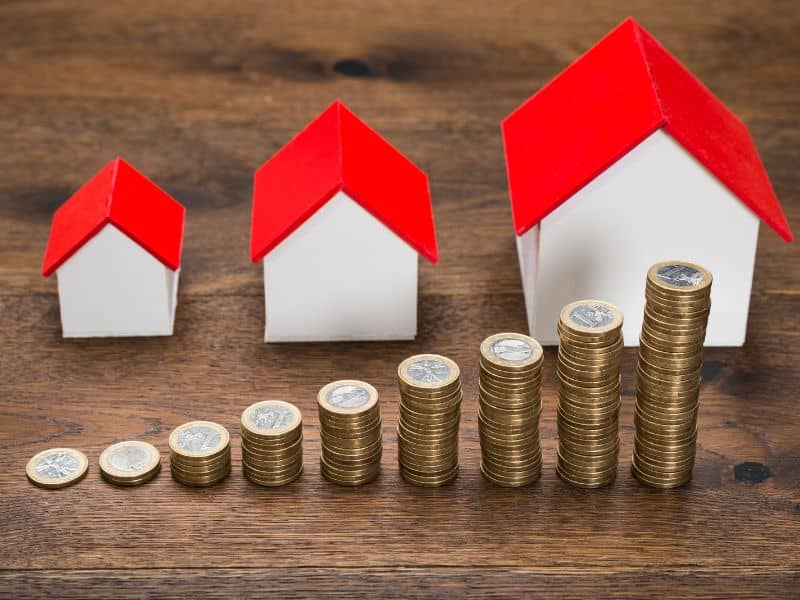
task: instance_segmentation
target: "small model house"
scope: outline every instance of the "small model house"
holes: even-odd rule
[[[63,335],[69,337],[172,335],[174,323],[184,221],[184,207],[120,158],[109,163],[55,212],[42,268],[44,277],[56,273]]]
[[[269,342],[412,339],[416,336],[418,253],[433,263],[438,259],[436,238],[426,175],[337,100],[255,173],[251,237],[251,261],[263,261],[266,311],[265,340]]]
[[[713,274],[712,307],[706,338],[707,345],[735,346],[744,344],[759,223],[762,219],[788,242],[792,234],[748,130],[740,120],[636,22],[629,18],[504,120],[502,125],[513,215],[530,333],[545,345],[558,343],[556,325],[561,307],[578,298],[597,298],[617,304],[625,314],[624,337],[627,345],[637,345],[643,313],[645,276],[649,267],[656,262],[673,259],[691,260],[707,267]]]

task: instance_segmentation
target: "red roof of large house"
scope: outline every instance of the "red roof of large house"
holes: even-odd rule
[[[345,193],[424,257],[434,263],[439,259],[427,175],[355,115],[339,101],[335,101],[262,166],[256,171],[253,198],[250,254],[254,263],[260,260],[299,227],[340,190]]]
[[[792,234],[752,138],[745,125],[646,30],[629,17],[504,120],[502,126],[514,224],[518,236],[523,234],[655,131],[661,128],[678,142],[736,196],[785,240],[791,241]]]
[[[115,226],[166,266],[173,270],[179,269],[180,263],[185,211],[184,207],[121,158],[116,158],[106,165],[55,211],[42,267],[42,274],[47,277],[54,272],[108,223]]]

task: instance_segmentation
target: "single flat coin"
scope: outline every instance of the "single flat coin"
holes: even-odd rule
[[[326,385],[318,392],[318,404],[324,411],[338,415],[352,415],[367,412],[378,403],[378,391],[371,385],[365,382],[356,380],[339,380]]]
[[[534,365],[543,357],[543,351],[541,345],[534,339],[524,335],[515,333],[500,333],[488,337],[482,343],[480,347],[481,356],[492,364],[520,369]]]
[[[444,356],[433,354],[420,354],[408,358],[401,362],[398,368],[398,375],[401,381],[416,388],[431,389],[445,388],[455,383],[460,378],[460,370],[455,362]]]
[[[178,455],[195,458],[206,458],[219,453],[229,446],[230,438],[228,431],[222,426],[212,422],[204,421],[192,421],[179,426],[171,434],[169,438],[169,448]]]
[[[54,448],[40,452],[30,459],[26,467],[26,474],[30,482],[40,487],[50,489],[63,488],[78,482],[84,477],[88,470],[88,460],[85,454],[77,450],[69,448]]]
[[[709,287],[712,282],[712,276],[709,271],[698,265],[683,261],[666,261],[652,266],[648,273],[648,280],[662,290],[687,293],[699,292]]]
[[[242,414],[241,419],[242,427],[256,435],[270,438],[282,436],[300,426],[302,422],[302,417],[299,409],[291,403],[279,400],[267,400],[250,405]]]
[[[153,445],[140,441],[130,440],[114,444],[106,448],[101,454],[98,461],[101,473],[107,481],[118,484],[122,483],[139,484],[144,483],[156,475],[160,469],[161,461],[161,456],[159,452]]]
[[[593,334],[601,334],[613,331],[622,326],[623,320],[622,312],[612,304],[596,300],[581,300],[566,305],[562,310],[560,320],[568,328],[582,333]]]

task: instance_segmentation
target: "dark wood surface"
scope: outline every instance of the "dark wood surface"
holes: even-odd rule
[[[642,488],[630,476],[634,350],[625,351],[619,480],[610,489],[586,492],[564,486],[553,473],[556,441],[554,351],[547,350],[542,430],[545,462],[541,480],[529,489],[508,491],[489,486],[480,476],[476,410],[477,345],[488,333],[524,329],[524,311],[510,219],[499,120],[625,16],[632,13],[749,124],[795,232],[800,229],[800,20],[796,2],[646,2],[537,3],[533,2],[236,2],[151,0],[71,3],[23,0],[0,3],[0,587],[0,594],[75,597],[275,594],[282,597],[326,592],[368,597],[551,593],[561,596],[672,594],[798,596],[800,588],[800,251],[762,226],[746,347],[707,350],[695,479],[684,489],[665,493]],[[414,343],[264,345],[262,272],[247,259],[252,171],[337,96],[430,174],[442,261],[420,267],[420,335]],[[121,154],[188,207],[176,333],[168,339],[61,340],[56,284],[38,274],[53,210],[111,157]],[[461,439],[462,471],[454,486],[423,491],[402,483],[396,469],[397,362],[419,350],[445,353],[461,364],[466,394]],[[216,420],[232,431],[235,472],[226,482],[208,491],[182,488],[165,473],[139,489],[117,489],[101,482],[96,464],[100,451],[114,441],[138,437],[166,450],[168,432],[195,417]],[[380,481],[359,490],[339,489],[321,480],[315,393],[327,381],[345,377],[369,379],[382,393],[385,451]],[[295,401],[305,414],[305,473],[299,482],[275,491],[250,485],[239,472],[238,416],[246,405],[268,397]],[[91,472],[78,486],[59,491],[34,489],[24,478],[24,464],[35,452],[58,444],[80,448],[90,456]]]

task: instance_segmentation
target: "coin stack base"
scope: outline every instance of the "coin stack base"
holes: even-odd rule
[[[498,485],[506,487],[520,487],[532,484],[540,477],[542,458],[538,426],[541,409],[541,368],[544,355],[541,346],[533,338],[515,333],[502,333],[488,337],[480,346],[479,401],[478,417],[482,459],[481,470],[485,478]]]
[[[710,306],[711,274],[701,266],[679,261],[654,264],[648,272],[645,291],[646,301],[640,341],[636,393],[634,454],[632,460],[632,473],[641,482],[651,487],[667,489],[682,486],[690,481],[695,459],[700,384],[701,380],[702,352]]]
[[[192,487],[210,487],[223,480],[230,474],[231,466],[230,439],[228,431],[220,425],[206,421],[193,421],[177,427],[171,434],[169,439],[171,472],[174,479],[184,485]]]
[[[622,329],[623,316],[619,309],[607,303],[594,300],[584,300],[569,304],[562,310],[558,325],[560,340],[557,371],[559,380],[557,473],[562,480],[576,487],[593,488],[609,485],[616,479],[619,452],[618,416],[620,404],[620,367],[623,344]]]
[[[458,456],[458,436],[460,420],[462,394],[459,369],[455,362],[445,357],[433,354],[411,356],[398,366],[398,378],[400,390],[400,416],[397,430],[398,440],[398,454],[400,474],[406,482],[423,487],[438,487],[452,482],[457,476],[459,467]]]
[[[321,473],[330,482],[345,486],[358,486],[374,481],[379,474],[382,451],[381,417],[377,390],[368,383],[355,380],[341,380],[326,385],[318,392],[318,403],[322,452],[320,460]]]
[[[299,409],[290,403],[276,400],[268,400],[251,405],[243,413],[241,418],[242,452],[242,466],[244,474],[251,483],[267,487],[279,487],[295,481],[301,474],[303,469],[302,434],[302,418]]]

